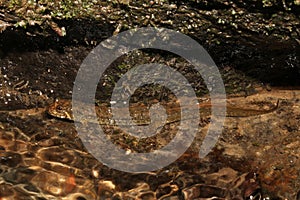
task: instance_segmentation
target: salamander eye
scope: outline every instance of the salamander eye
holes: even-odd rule
[[[262,200],[262,196],[260,190],[257,190],[253,192],[250,196],[245,199],[249,200]]]
[[[56,109],[60,111],[64,110],[63,109],[63,107],[61,106],[57,106]]]

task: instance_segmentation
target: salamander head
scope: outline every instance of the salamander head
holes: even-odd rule
[[[49,106],[47,111],[49,115],[50,115],[57,118],[69,120],[73,120],[72,109],[72,102],[71,100],[61,99],[56,99],[54,103]]]

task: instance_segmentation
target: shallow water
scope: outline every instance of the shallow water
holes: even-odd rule
[[[229,99],[230,105],[259,108],[267,102],[272,105],[281,98],[279,108],[273,112],[268,114],[249,117],[226,118],[223,132],[212,152],[203,159],[198,159],[198,150],[209,123],[209,118],[205,119],[200,123],[201,128],[192,145],[186,153],[175,162],[161,170],[149,173],[135,174],[126,173],[111,169],[102,164],[94,158],[86,151],[77,134],[73,123],[53,118],[45,113],[46,108],[39,108],[11,111],[1,111],[1,128],[0,132],[1,142],[1,166],[0,189],[2,199],[101,199],[101,197],[127,199],[139,197],[143,199],[147,198],[151,199],[172,197],[174,200],[191,188],[200,188],[208,193],[213,187],[220,197],[226,199],[232,193],[242,193],[240,187],[233,184],[235,180],[250,172],[255,172],[258,176],[264,197],[287,199],[295,199],[300,186],[299,173],[300,166],[299,157],[299,140],[300,92],[296,90],[280,90],[274,89],[270,91],[262,91],[258,94],[246,97]],[[107,135],[121,147],[133,151],[145,150],[150,151],[168,142],[171,135],[176,134],[176,125],[169,124],[159,136],[145,142],[132,140],[127,134],[118,129],[109,126],[105,127]]]

